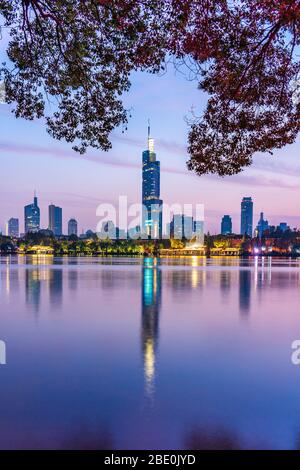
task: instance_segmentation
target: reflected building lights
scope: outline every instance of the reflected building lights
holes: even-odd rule
[[[61,306],[62,302],[63,288],[63,274],[62,269],[52,268],[38,264],[33,267],[27,267],[25,273],[25,287],[26,303],[36,315],[39,312],[41,300],[45,298],[45,289],[48,289],[49,295],[49,301],[52,311],[56,308]]]
[[[39,311],[41,294],[41,285],[39,269],[30,269],[26,268],[25,281],[26,303],[34,312],[36,315]]]
[[[243,314],[248,314],[250,310],[251,302],[251,270],[245,270],[241,269],[239,272],[239,301],[240,313]]]
[[[192,288],[197,288],[199,277],[199,272],[197,268],[199,266],[198,259],[195,255],[194,257],[193,255],[191,265],[193,269],[192,268],[191,279]]]
[[[8,296],[10,293],[10,261],[8,257],[7,256],[6,263],[6,292]]]
[[[268,284],[271,285],[272,281],[272,257],[268,257]]]
[[[145,258],[143,267],[142,268],[142,316],[141,335],[143,359],[144,379],[145,390],[146,394],[149,398],[153,398],[155,381],[157,348],[159,332],[159,318],[161,299],[161,273],[157,264],[157,260],[152,258]]]
[[[258,256],[255,256],[254,259],[254,287],[255,291],[257,289],[258,279]]]

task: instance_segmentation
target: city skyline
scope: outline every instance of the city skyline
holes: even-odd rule
[[[150,129],[150,121],[148,118],[147,145],[147,150],[142,151],[142,197],[143,213],[141,219],[141,225],[134,229],[135,234],[144,238],[166,238],[175,234],[178,230],[182,232],[182,237],[189,239],[193,235],[187,236],[190,231],[198,232],[194,226],[199,222],[184,211],[184,206],[180,200],[178,205],[183,208],[183,212],[173,211],[168,220],[163,220],[163,201],[160,197],[160,162],[156,157],[154,146],[154,140],[151,136]],[[37,193],[34,189],[33,203],[24,206],[24,234],[31,232],[36,232],[42,229],[51,231],[54,236],[78,235],[78,221],[73,216],[63,223],[62,208],[51,203],[48,206],[48,223],[44,228],[41,224],[41,213],[38,203]],[[290,228],[287,222],[282,220],[273,226],[263,219],[265,213],[261,212],[256,226],[254,220],[254,202],[251,196],[243,196],[241,201],[240,220],[240,230],[234,230],[232,222],[232,215],[226,214],[220,218],[220,230],[213,233],[223,235],[238,234],[261,238],[265,230],[271,227],[279,227],[282,232]],[[10,217],[5,226],[6,235],[23,234],[20,230],[19,217]],[[118,224],[119,213],[116,211],[117,218],[114,223],[108,219],[107,223],[101,225],[113,224],[114,229],[125,233],[122,237],[131,236],[132,229]],[[80,234],[97,233],[99,232],[91,226],[84,231],[83,227]],[[204,219],[201,223],[201,233],[210,233],[205,222],[205,210]],[[174,229],[177,216],[182,219],[180,228]],[[107,227],[104,232],[110,233]]]
[[[197,91],[195,82],[187,83],[185,78],[171,72],[162,78],[134,73],[132,90],[126,97],[126,104],[133,107],[132,116],[128,124],[128,129],[124,134],[119,130],[112,134],[112,150],[107,153],[89,150],[86,156],[77,155],[66,143],[54,141],[46,132],[42,121],[28,122],[22,119],[16,120],[10,112],[10,105],[2,104],[0,110],[4,136],[0,140],[0,151],[2,167],[8,177],[1,183],[1,193],[5,204],[0,205],[0,229],[4,234],[6,222],[12,217],[22,219],[23,205],[32,199],[32,192],[35,187],[38,193],[41,212],[41,227],[48,227],[48,205],[52,201],[64,208],[64,221],[63,232],[67,232],[66,221],[73,217],[77,218],[79,233],[96,225],[95,209],[100,202],[117,203],[118,194],[128,194],[129,203],[140,201],[140,185],[136,183],[139,179],[141,169],[140,154],[145,144],[145,127],[149,115],[161,166],[161,193],[166,204],[177,202],[179,190],[182,202],[193,203],[202,202],[205,207],[205,227],[212,233],[218,233],[222,216],[227,213],[232,217],[233,231],[239,231],[240,201],[246,193],[255,200],[254,221],[258,221],[260,212],[264,211],[268,219],[276,225],[285,219],[291,227],[300,227],[300,215],[294,202],[300,191],[300,174],[298,160],[300,147],[299,140],[294,144],[274,152],[274,156],[256,156],[252,167],[235,176],[222,178],[210,175],[198,177],[186,169],[186,145],[188,128],[184,119],[193,104],[197,110],[206,103],[206,96]]]
[[[184,212],[174,212],[168,220],[163,220],[163,201],[160,197],[160,162],[156,158],[153,139],[150,133],[150,121],[148,118],[147,150],[142,151],[142,202],[144,209],[141,222],[141,232],[142,238],[165,238],[175,233],[174,226],[176,217],[182,217],[181,230],[184,238],[193,238],[185,234],[191,230],[197,232],[193,226],[199,222]],[[37,231],[41,229],[50,230],[55,236],[78,235],[78,221],[72,216],[65,223],[62,214],[62,208],[51,203],[48,207],[48,224],[43,227],[40,222],[41,216],[35,189],[33,202],[24,207],[24,233]],[[262,211],[256,226],[254,220],[254,202],[251,196],[243,196],[241,201],[240,222],[240,230],[233,229],[232,216],[227,213],[220,218],[220,230],[213,233],[225,235],[236,234],[261,237],[264,231],[271,227],[263,218],[264,215]],[[20,230],[19,218],[11,217],[6,223],[5,233],[8,235],[17,233],[22,234]],[[204,211],[204,221],[201,221],[201,233],[210,233]],[[281,227],[283,232],[289,227],[287,222],[282,220],[272,227]],[[83,227],[80,234],[98,232],[91,226],[84,231]],[[116,222],[115,228],[123,232],[129,227],[123,227]],[[105,228],[104,232],[108,232]]]
[[[98,233],[90,228],[83,230],[79,233],[78,226],[78,220],[72,217],[64,222],[62,208],[52,203],[48,205],[48,225],[43,228],[40,224],[40,217],[41,213],[38,204],[38,198],[35,190],[34,193],[33,202],[24,206],[24,233],[20,229],[20,222],[18,218],[12,217],[6,222],[5,229],[5,235],[16,237],[22,236],[28,232],[36,232],[40,230],[50,230],[54,236],[58,236],[83,235],[89,233]],[[255,223],[253,212],[254,202],[251,197],[244,196],[241,201],[240,222],[240,230],[233,230],[232,217],[228,214],[223,215],[220,219],[220,230],[211,235],[247,235],[251,237],[262,237],[265,230],[271,229],[273,230],[278,229],[283,232],[295,229],[288,225],[287,221],[282,221],[277,224],[271,223],[264,219],[264,212],[261,212],[257,223]],[[152,238],[163,238],[174,237],[175,231],[177,234],[176,238],[191,238],[200,230],[201,233],[210,233],[209,230],[205,230],[205,221],[198,221],[187,214],[174,212],[168,221],[164,221],[159,232],[161,231],[161,236],[159,237],[154,233]],[[126,228],[117,226],[110,220],[102,223],[102,229],[110,224],[114,226],[110,229],[107,228],[103,230],[110,235],[111,229],[117,238],[116,231],[124,232],[124,237],[126,233]],[[152,213],[148,213],[142,220],[143,224],[146,221],[145,227],[147,228],[147,221]],[[128,236],[136,239],[136,235],[132,235],[132,229],[128,229]],[[142,200],[144,197],[144,192],[145,180],[143,177],[142,190]],[[157,219],[158,227],[161,223],[161,216]],[[152,185],[151,178],[146,184]],[[153,199],[152,197],[148,199],[152,205]],[[133,232],[139,236],[139,232]],[[160,200],[161,206],[164,201]],[[181,231],[181,236],[177,235]],[[66,230],[62,229],[65,225]]]

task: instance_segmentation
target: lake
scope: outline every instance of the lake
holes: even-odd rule
[[[0,449],[199,449],[248,448],[281,449],[300,448],[300,366],[293,365],[291,343],[300,337],[300,260],[268,258],[239,259],[227,258],[86,258],[16,257],[0,257],[0,288],[1,296],[0,339],[6,343],[6,364],[0,366]]]

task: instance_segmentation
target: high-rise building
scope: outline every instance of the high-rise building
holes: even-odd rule
[[[261,238],[266,230],[268,230],[269,226],[268,221],[266,220],[264,220],[264,215],[262,211],[260,214],[260,218],[257,225],[255,232],[256,232],[256,237],[257,235],[260,239]]]
[[[112,220],[108,220],[102,223],[102,229],[100,234],[100,238],[108,238],[112,240],[117,238],[117,228]]]
[[[148,126],[148,149],[143,152],[142,158],[143,162],[142,175],[142,199],[143,209],[142,232],[144,237],[156,239],[162,237],[162,208],[163,202],[160,198],[160,162],[156,160],[156,155],[154,151],[154,141],[150,136],[150,126]]]
[[[243,235],[247,235],[252,238],[253,230],[253,202],[251,197],[244,197],[241,203],[241,234]]]
[[[221,234],[224,235],[228,235],[232,233],[232,220],[230,216],[228,215],[224,215],[221,222]]]
[[[51,230],[55,236],[59,236],[62,235],[62,209],[59,207],[52,204],[50,205],[49,206],[49,230]]]
[[[281,222],[278,226],[278,230],[282,231],[280,232],[285,232],[290,230],[290,226],[287,226],[289,225],[285,222]]]
[[[194,228],[193,217],[182,214],[174,214],[172,220],[170,224],[170,234],[171,238],[178,239],[182,239],[184,238],[190,240],[194,235]]]
[[[6,235],[11,237],[15,237],[18,238],[19,236],[19,219],[17,218],[10,218],[7,223]]]
[[[40,210],[38,206],[38,200],[36,196],[36,194],[34,194],[34,200],[33,204],[30,204],[24,207],[24,221],[25,233],[32,232],[36,232],[39,230],[40,226]]]
[[[204,243],[204,220],[194,220],[193,225],[194,235],[196,238],[196,243],[203,245]]]
[[[72,218],[68,221],[68,236],[75,235],[77,236],[78,234],[78,225],[76,219]]]
[[[141,230],[140,225],[139,225],[132,227],[128,228],[128,238],[131,239],[137,239],[141,238]]]

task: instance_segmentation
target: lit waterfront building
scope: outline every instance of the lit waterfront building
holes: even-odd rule
[[[24,207],[24,221],[25,233],[32,232],[36,232],[39,230],[40,226],[40,210],[38,206],[38,200],[35,193],[34,198],[34,202]]]
[[[68,221],[68,236],[75,235],[77,236],[78,234],[78,225],[76,219],[72,218]]]
[[[19,219],[17,218],[10,218],[7,223],[6,228],[6,235],[12,237],[18,238],[19,236]]]
[[[241,203],[241,234],[243,235],[247,235],[252,238],[253,230],[253,202],[251,197],[244,197]]]
[[[49,230],[51,230],[55,236],[61,236],[62,234],[62,208],[59,207],[52,204],[50,205],[49,206]]]
[[[224,215],[221,222],[221,234],[223,235],[227,235],[232,234],[232,220],[230,216],[228,215]]]
[[[148,126],[148,149],[144,151],[142,157],[143,161],[142,174],[142,202],[143,206],[142,225],[142,237],[153,239],[162,238],[162,210],[163,202],[160,198],[160,162],[156,160],[156,155],[154,151],[154,141],[150,136],[150,126]]]

